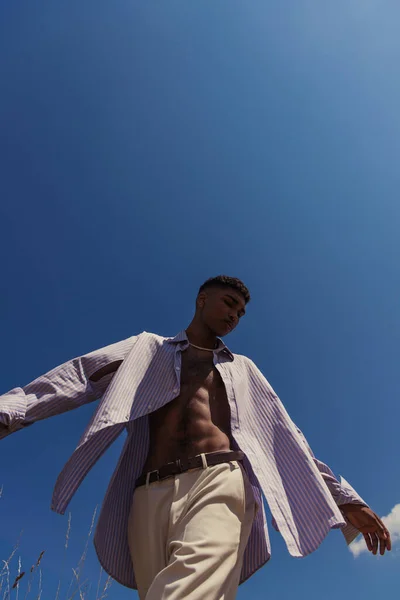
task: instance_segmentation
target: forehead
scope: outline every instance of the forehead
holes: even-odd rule
[[[216,294],[220,297],[224,296],[228,296],[233,300],[239,305],[244,308],[245,306],[245,301],[243,295],[239,292],[233,288],[222,286],[221,287],[215,288],[215,290]]]

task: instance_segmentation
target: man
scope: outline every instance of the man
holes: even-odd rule
[[[315,458],[302,433],[294,424],[268,382],[249,358],[231,353],[221,339],[233,330],[244,315],[251,296],[244,284],[236,278],[220,276],[205,281],[197,294],[195,315],[189,326],[172,339],[145,332],[65,363],[22,388],[16,388],[0,397],[0,437],[4,437],[37,421],[103,397],[76,449],[58,477],[51,508],[62,515],[73,495],[92,466],[125,428],[129,434],[107,491],[95,535],[95,547],[102,566],[117,581],[138,591],[140,599],[150,600],[230,600],[235,598],[238,586],[270,559],[270,547],[262,498],[264,493],[273,516],[273,524],[282,534],[291,555],[301,557],[315,551],[331,528],[341,528],[348,544],[361,532],[372,554],[391,549],[390,534],[380,519],[344,479],[339,482],[327,465]]]

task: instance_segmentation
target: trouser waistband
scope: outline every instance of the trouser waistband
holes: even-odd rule
[[[155,470],[145,473],[138,478],[135,483],[136,487],[149,483],[165,479],[195,468],[204,468],[225,462],[236,461],[242,461],[245,454],[241,451],[229,451],[227,452],[220,452],[202,453],[194,457],[182,458],[166,464]]]

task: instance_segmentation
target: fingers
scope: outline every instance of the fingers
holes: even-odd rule
[[[389,551],[391,551],[391,537],[389,532],[386,527],[382,524],[383,529],[382,530],[382,535],[384,539],[386,549]],[[384,552],[381,551],[381,554],[385,553]]]
[[[372,543],[370,538],[370,534],[366,533],[364,533],[363,536],[365,540],[367,547],[369,551],[372,551]]]
[[[385,551],[385,547],[389,552],[391,549],[391,539],[390,534],[389,532],[380,518],[378,517],[379,528],[378,535],[380,539],[380,554],[383,555]]]
[[[391,551],[392,547],[391,542],[391,537],[389,531],[387,531],[387,535],[386,546],[388,551]]]
[[[386,547],[386,535],[384,534],[379,537],[379,545],[380,555],[384,555]]]
[[[379,539],[378,534],[374,532],[370,534],[372,541],[372,552],[375,556],[377,554],[378,548]]]
[[[391,549],[391,541],[390,534],[385,527],[377,532],[372,532],[363,534],[368,550],[375,555],[377,554],[379,548],[380,555],[384,555],[386,548],[389,552]]]

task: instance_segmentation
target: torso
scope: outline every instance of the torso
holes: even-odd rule
[[[220,375],[213,363],[213,353],[198,350],[190,346],[182,353],[181,376],[181,387],[179,396],[159,409],[149,415],[150,441],[149,452],[142,473],[157,469],[166,463],[171,462],[183,457],[190,457],[204,452],[229,451],[231,447],[230,410],[224,385]]]

